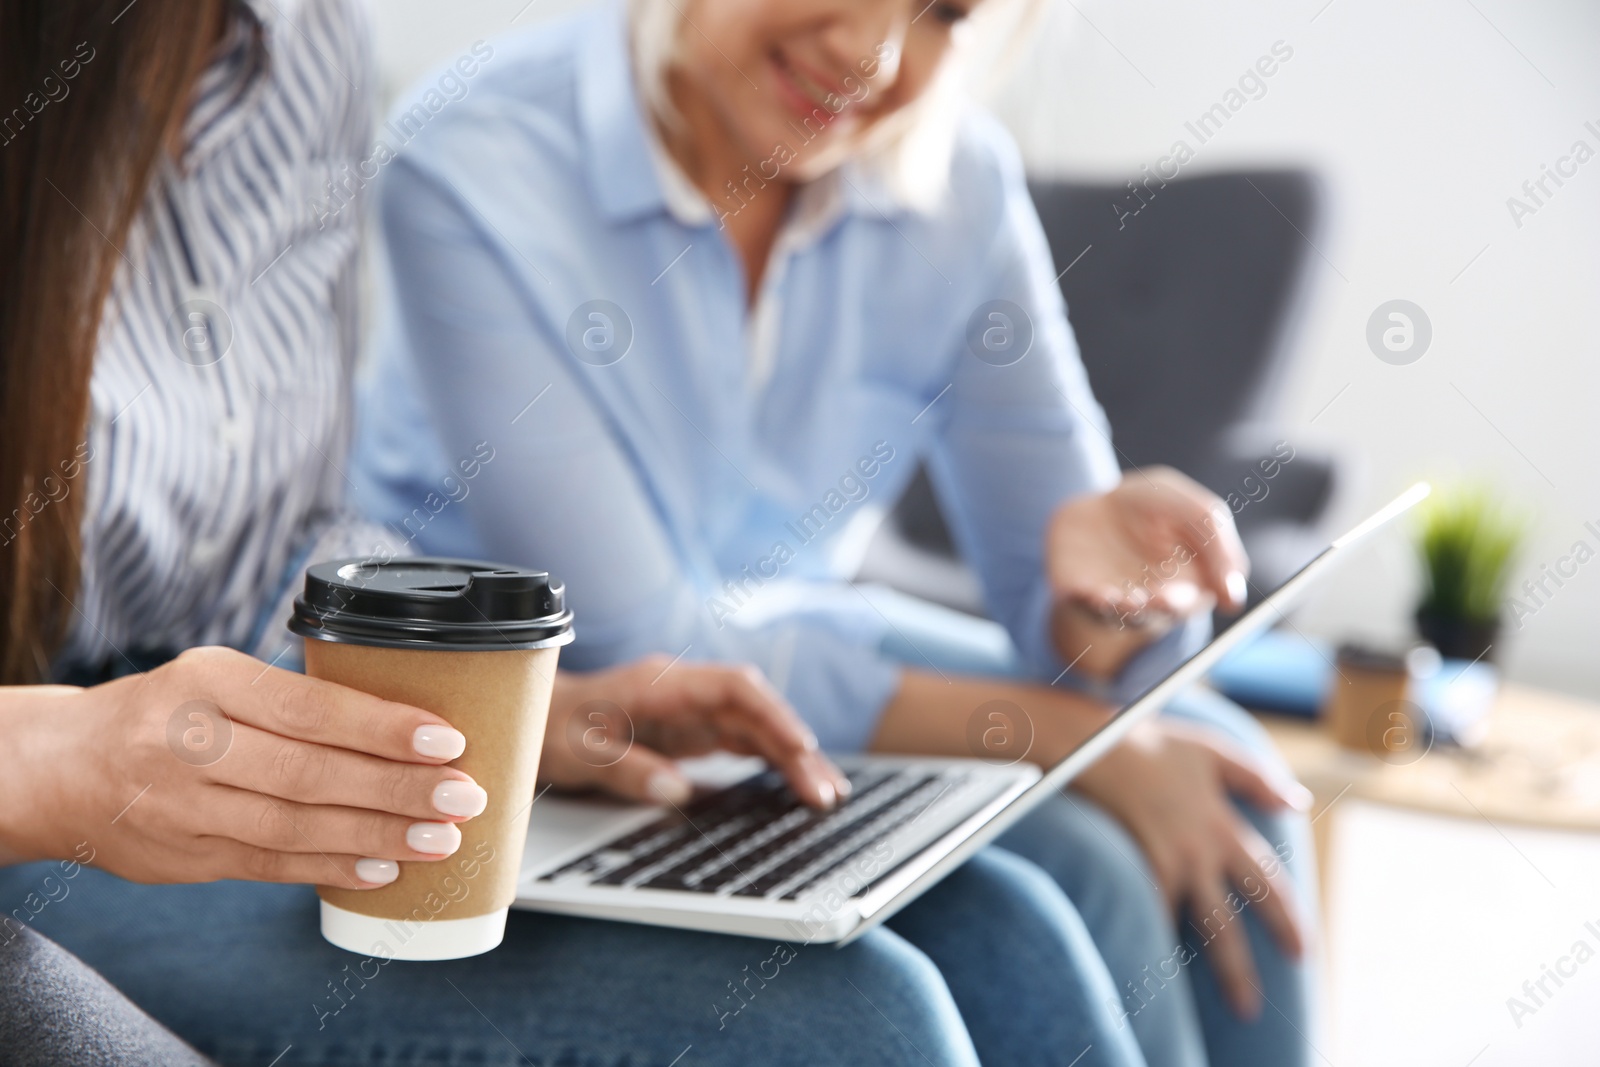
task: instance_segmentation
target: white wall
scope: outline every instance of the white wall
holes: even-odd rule
[[[1316,292],[1304,330],[1304,350],[1283,417],[1295,440],[1334,447],[1355,460],[1361,475],[1339,503],[1340,523],[1368,509],[1416,477],[1467,474],[1490,477],[1535,516],[1536,528],[1521,569],[1534,574],[1582,535],[1583,520],[1600,521],[1600,482],[1592,417],[1600,391],[1600,332],[1593,319],[1600,282],[1600,157],[1590,161],[1518,229],[1505,201],[1582,138],[1600,153],[1600,88],[1600,6],[1586,0],[1205,0],[1052,0],[1032,46],[996,102],[1038,171],[1123,179],[1167,153],[1192,119],[1218,101],[1248,67],[1280,40],[1294,53],[1185,168],[1186,173],[1265,162],[1313,164],[1328,178],[1332,215],[1313,255]],[[484,37],[578,6],[583,0],[383,0],[375,8],[384,85],[391,94],[433,61]],[[1506,641],[1506,660],[1514,676],[1600,697],[1600,660],[1589,639],[1600,623],[1600,561],[1585,568]],[[1414,565],[1405,543],[1393,538],[1319,595],[1300,625],[1331,636],[1400,634],[1414,595]],[[1364,342],[1367,318],[1379,304],[1396,297],[1415,301],[1430,317],[1435,335],[1427,355],[1409,367],[1380,363]]]
[[[538,22],[586,6],[587,0],[369,0],[368,4],[377,37],[377,59],[382,85],[382,96],[386,103],[432,66],[455,57],[477,39],[489,40],[501,33],[534,25]]]

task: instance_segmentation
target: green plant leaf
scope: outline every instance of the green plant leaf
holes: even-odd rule
[[[1481,484],[1436,491],[1422,509],[1417,544],[1423,568],[1424,589],[1419,611],[1442,619],[1488,622],[1499,617],[1510,576],[1510,568],[1529,526],[1524,515],[1512,513],[1494,492]]]

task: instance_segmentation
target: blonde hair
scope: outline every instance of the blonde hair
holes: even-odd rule
[[[1042,0],[984,0],[956,30],[956,40],[929,86],[913,101],[876,122],[863,135],[851,158],[880,181],[902,202],[923,210],[933,207],[946,191],[957,130],[969,94],[990,90],[1008,59],[1014,58],[1025,31],[1042,8]],[[667,74],[679,57],[683,28],[687,20],[681,0],[628,0],[630,47],[639,92],[647,113],[670,128],[679,122],[667,86]]]

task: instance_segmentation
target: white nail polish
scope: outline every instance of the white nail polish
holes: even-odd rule
[[[418,727],[413,734],[413,748],[417,754],[425,757],[450,760],[457,758],[465,751],[466,740],[463,734],[449,726],[431,724]]]
[[[1227,589],[1230,597],[1235,604],[1242,604],[1247,600],[1248,588],[1244,575],[1238,571],[1231,571],[1226,578]]]
[[[373,858],[362,858],[355,863],[355,871],[358,878],[363,882],[378,885],[386,885],[395,881],[399,874],[398,863],[392,860]]]
[[[418,852],[436,855],[449,855],[458,850],[461,844],[461,831],[452,823],[418,822],[411,825],[406,831],[406,840],[409,847]]]
[[[688,802],[692,794],[692,787],[689,782],[680,776],[669,771],[657,771],[647,782],[647,793],[652,799],[664,804],[681,805]]]
[[[436,810],[445,815],[464,817],[475,817],[486,809],[488,799],[486,791],[473,782],[451,779],[440,782],[432,792],[432,803]]]

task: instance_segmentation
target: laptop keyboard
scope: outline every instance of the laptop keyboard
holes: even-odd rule
[[[792,900],[892,834],[910,825],[943,796],[967,782],[967,771],[870,765],[848,774],[854,789],[849,798],[828,812],[809,808],[799,801],[777,772],[768,771],[695,800],[643,828],[617,838],[541,877],[539,881],[698,892],[718,895]]]

